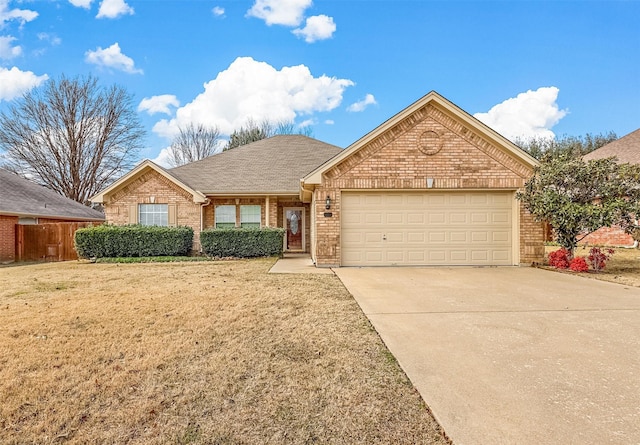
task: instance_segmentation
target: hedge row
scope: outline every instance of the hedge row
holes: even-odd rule
[[[285,230],[282,228],[231,228],[229,229],[209,229],[201,232],[200,238],[202,249],[207,255],[215,257],[235,257],[246,258],[268,256],[281,256],[283,251],[283,242]]]
[[[160,256],[175,256],[188,255],[192,248],[194,232],[191,227],[168,227],[133,225],[124,226],[102,225],[96,227],[77,229],[74,239],[76,250],[80,258],[131,257]]]

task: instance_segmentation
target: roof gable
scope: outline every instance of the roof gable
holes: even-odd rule
[[[602,158],[616,157],[620,163],[640,164],[640,128],[612,142],[603,146],[584,156],[584,160],[604,159]]]
[[[143,161],[133,169],[102,191],[91,198],[91,202],[103,203],[108,202],[110,197],[134,181],[140,176],[151,170],[156,172],[180,188],[184,190],[192,196],[193,202],[198,203],[202,203],[206,202],[206,197],[201,193],[193,189],[167,170],[147,159]]]
[[[100,212],[63,196],[45,187],[20,177],[4,169],[0,169],[0,214],[29,217],[89,221],[104,221],[104,215]]]
[[[303,183],[311,186],[321,183],[324,174],[340,175],[340,169],[349,169],[349,158],[353,158],[352,163],[366,156],[363,151],[366,147],[370,150],[380,147],[385,146],[422,120],[428,113],[450,128],[455,127],[456,132],[492,157],[507,168],[522,175],[537,165],[537,161],[514,144],[434,91],[432,91],[361,138],[345,149],[342,153],[316,169],[304,178]]]

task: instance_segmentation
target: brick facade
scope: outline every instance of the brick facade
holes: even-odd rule
[[[617,227],[604,227],[588,235],[583,239],[581,240],[580,245],[591,245],[627,247],[633,246],[635,242],[632,236],[626,233],[621,229]]]
[[[131,215],[131,212],[137,211],[137,205],[151,203],[176,205],[176,225],[187,226],[194,228],[194,250],[200,250],[199,234],[201,223],[201,207],[199,203],[194,203],[191,195],[183,189],[155,171],[147,171],[138,176],[130,183],[116,191],[104,205],[106,221],[110,224],[122,225],[137,222],[137,215]]]
[[[15,227],[19,218],[16,216],[12,216],[0,215],[0,262],[11,262],[15,260],[15,231],[16,231]]]
[[[432,104],[427,104],[411,114],[372,140],[338,164],[324,172],[321,185],[316,187],[313,198],[316,224],[316,263],[320,266],[337,266],[341,263],[340,240],[340,222],[341,190],[427,190],[426,178],[434,178],[433,188],[437,190],[519,190],[532,174],[532,170],[503,148],[495,145],[459,120]],[[543,227],[518,203],[519,209],[519,259],[521,263],[541,262],[544,256]],[[331,197],[331,217],[324,217],[326,196]]]

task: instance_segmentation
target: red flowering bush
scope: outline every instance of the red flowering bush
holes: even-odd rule
[[[592,247],[589,252],[588,261],[592,268],[596,271],[601,271],[606,267],[606,263],[615,252],[612,248],[606,248]]]
[[[549,265],[558,269],[565,269],[569,268],[569,252],[565,249],[560,249],[549,253],[548,257]]]
[[[569,265],[569,269],[576,272],[586,272],[589,270],[589,266],[586,261],[584,257],[575,257],[570,261]]]

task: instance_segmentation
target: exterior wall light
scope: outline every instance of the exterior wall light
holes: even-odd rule
[[[427,189],[428,188],[433,188],[434,180],[434,178],[426,178]]]
[[[325,202],[325,207],[328,211],[331,207],[331,200],[330,196],[327,196]]]

